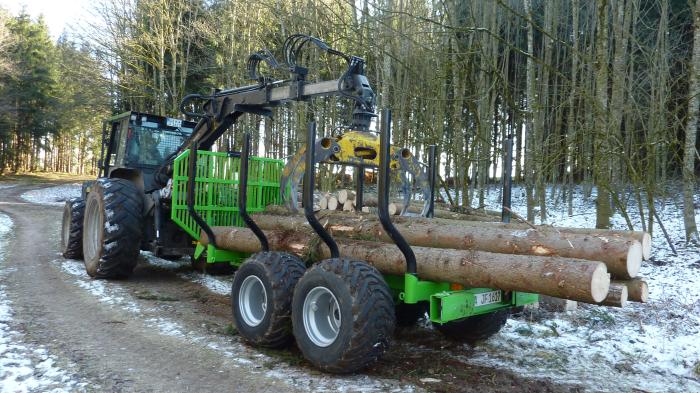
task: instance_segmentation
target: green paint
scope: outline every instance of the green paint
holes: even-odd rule
[[[485,314],[500,310],[535,303],[538,299],[538,295],[524,292],[510,292],[501,291],[501,302],[476,306],[476,299],[478,294],[495,291],[495,289],[485,288],[470,288],[459,290],[450,290],[450,283],[442,282],[424,281],[413,275],[407,274],[403,276],[389,275],[384,276],[385,280],[395,296],[395,301],[413,304],[422,301],[428,301],[430,307],[429,314],[431,322],[444,323],[477,315]]]
[[[414,304],[420,301],[428,301],[433,294],[438,292],[449,291],[450,287],[450,283],[444,283],[429,281],[425,281],[419,280],[417,276],[410,274],[404,274],[404,289],[403,296],[400,296],[404,303],[410,304]]]

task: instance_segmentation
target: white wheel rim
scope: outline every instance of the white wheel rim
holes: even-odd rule
[[[61,240],[61,245],[64,250],[67,248],[70,236],[70,229],[72,218],[69,210],[65,210],[63,217]]]
[[[250,275],[244,279],[239,290],[239,295],[238,304],[241,316],[246,324],[251,327],[258,326],[265,317],[267,308],[267,296],[265,288],[261,280],[256,275]]]
[[[303,322],[305,331],[310,340],[316,345],[320,347],[326,347],[330,345],[337,339],[341,325],[342,319],[338,301],[332,292],[324,287],[320,286],[312,289],[307,295],[304,301],[303,308]]]
[[[99,203],[94,202],[89,205],[86,212],[87,218],[85,222],[84,232],[85,231],[87,240],[84,245],[84,253],[85,260],[92,260],[94,256],[98,253],[102,246],[100,239],[103,228],[102,219],[102,214]]]

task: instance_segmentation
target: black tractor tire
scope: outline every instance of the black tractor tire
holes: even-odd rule
[[[396,324],[393,299],[390,291],[382,275],[373,267],[364,262],[339,258],[322,261],[308,270],[296,286],[292,306],[292,318],[294,333],[298,347],[306,358],[316,367],[326,372],[343,374],[354,372],[367,367],[379,360],[389,346]]]
[[[82,245],[84,213],[85,209],[85,201],[81,198],[73,198],[65,202],[62,222],[61,241],[61,253],[65,258],[74,259],[82,259],[83,255]]]
[[[413,304],[400,303],[395,306],[396,320],[397,326],[404,327],[409,327],[415,325],[420,318],[423,318],[428,310],[428,306],[427,302],[421,302]]]
[[[491,313],[474,316],[442,324],[432,324],[436,329],[449,338],[456,341],[471,343],[472,344],[487,339],[499,332],[506,323],[510,313],[509,309],[495,311]]]
[[[295,286],[304,273],[306,266],[297,256],[282,252],[260,252],[253,255],[242,264],[235,274],[232,286],[232,310],[234,322],[239,333],[244,339],[253,345],[270,348],[280,348],[292,342],[291,302]]]
[[[143,194],[132,182],[122,179],[102,179],[97,180],[93,185],[86,202],[83,229],[83,254],[87,273],[93,278],[125,278],[131,275],[138,261],[143,229],[142,226]]]

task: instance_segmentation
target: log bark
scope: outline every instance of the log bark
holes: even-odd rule
[[[519,291],[539,293],[556,297],[598,304],[606,297],[610,284],[610,278],[604,263],[555,257],[505,255],[485,252],[421,247],[413,247],[417,260],[418,274],[422,279],[461,284],[468,287],[478,287],[495,288],[507,291]],[[361,240],[337,239],[340,255],[368,262],[384,274],[403,275],[406,270],[404,257],[395,245]],[[330,259],[330,251],[311,230],[277,231],[264,230],[271,249],[293,253],[312,260]],[[233,227],[212,227],[219,248],[250,253],[261,251],[259,242],[250,229]],[[201,243],[208,245],[206,234],[202,232]]]
[[[319,206],[321,210],[326,210],[328,207],[328,197],[325,195],[321,195],[319,199]]]
[[[636,278],[631,280],[617,280],[613,281],[614,283],[624,285],[627,287],[628,295],[628,300],[631,301],[645,303],[648,301],[649,292],[647,283],[643,279],[639,278]]]
[[[607,296],[605,298],[601,303],[603,305],[615,307],[624,307],[628,299],[628,289],[626,285],[618,282],[616,283],[611,283],[609,287],[609,291]]]
[[[442,221],[409,217],[396,217],[392,221],[410,245],[446,249],[477,250],[495,253],[544,256],[556,256],[604,262],[611,273],[621,278],[632,278],[637,275],[641,264],[641,245],[636,241],[624,237],[608,236],[596,236],[553,231],[545,232],[528,229],[510,229],[482,226],[443,225]],[[390,243],[391,239],[384,231],[377,218],[370,216],[351,215],[323,212],[318,216],[321,221],[327,221],[326,228],[336,236],[365,240],[374,239]],[[253,218],[262,229],[275,230],[293,230],[308,227],[305,217],[290,215],[284,217],[278,215],[256,214]]]
[[[627,238],[637,240],[642,246],[642,254],[643,260],[647,260],[651,257],[652,243],[652,239],[649,233],[641,231],[609,230],[605,229],[555,227],[544,225],[535,226],[537,231],[544,232],[555,232],[576,234],[605,237]],[[471,220],[462,220],[442,219],[438,217],[436,221],[446,225],[456,225],[486,227],[490,227],[504,229],[532,229],[529,225],[522,223],[508,223],[508,224],[497,222],[478,222]]]

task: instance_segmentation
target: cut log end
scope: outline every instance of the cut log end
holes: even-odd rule
[[[591,296],[594,302],[598,303],[603,301],[608,294],[610,287],[610,274],[608,273],[606,265],[602,263],[600,263],[595,269],[592,275],[591,282]]]
[[[642,244],[637,241],[633,241],[630,246],[627,253],[626,268],[628,274],[631,279],[637,276],[641,267],[641,263],[643,258],[643,248]]]
[[[394,203],[389,203],[388,208],[389,215],[397,215],[400,213],[400,209],[398,205]]]
[[[648,260],[650,258],[651,254],[651,247],[652,239],[650,234],[645,232],[644,233],[642,237],[642,256],[644,260]]]
[[[349,199],[348,199],[344,202],[342,210],[350,212],[355,210],[355,205],[353,201]]]
[[[331,196],[328,200],[327,205],[328,210],[337,210],[339,205],[339,201],[338,200],[335,196]]]

